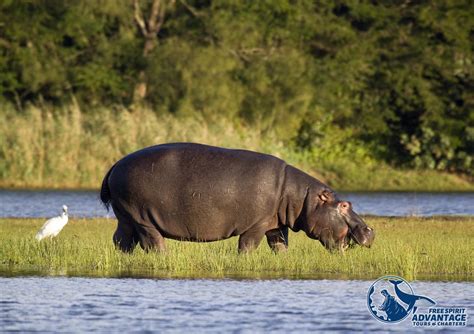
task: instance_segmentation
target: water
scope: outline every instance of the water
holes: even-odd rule
[[[145,279],[122,278],[118,279],[20,277],[0,278],[0,331],[79,332],[141,332],[145,331],[160,332],[311,332],[326,331],[349,332],[359,331],[370,332],[391,331],[404,332],[423,331],[414,328],[408,319],[398,324],[383,324],[371,317],[366,306],[366,295],[372,281],[320,280],[217,280],[199,279],[195,280]],[[474,283],[414,282],[411,286],[417,294],[428,296],[435,300],[438,306],[460,306],[468,308],[468,327],[456,329],[461,332],[474,331],[474,322],[469,317],[473,315],[474,305],[472,294]]]
[[[446,193],[402,192],[398,193],[382,192],[375,193],[343,193],[340,197],[351,201],[356,211],[361,214],[384,216],[405,216],[409,215],[420,216],[445,215],[474,215],[474,193]],[[0,190],[0,217],[19,217],[23,218],[34,217],[51,217],[60,213],[62,204],[68,205],[71,217],[100,217],[113,216],[113,213],[108,213],[98,200],[98,191],[39,191],[16,190]]]
[[[418,192],[377,192],[373,193],[349,193],[341,194],[341,198],[351,201],[356,211],[365,214],[384,216],[423,216],[446,215],[474,215],[474,193],[440,193]]]
[[[49,217],[59,215],[62,211],[61,207],[65,203],[68,207],[69,215],[75,217],[103,217],[107,216],[107,212],[100,202],[98,191],[49,190],[33,190],[0,190],[0,217],[13,217],[24,218]]]

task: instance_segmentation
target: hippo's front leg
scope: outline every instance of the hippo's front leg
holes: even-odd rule
[[[256,225],[240,235],[238,249],[238,253],[247,253],[257,248],[265,234],[265,226],[261,225]]]
[[[270,247],[275,253],[283,251],[286,251],[288,247],[288,227],[286,226],[282,226],[282,227],[266,232],[267,242]]]

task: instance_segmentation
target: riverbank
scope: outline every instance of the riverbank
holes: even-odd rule
[[[127,154],[144,147],[169,142],[195,142],[232,148],[242,148],[271,154],[279,157],[311,174],[339,191],[474,191],[474,183],[471,179],[458,175],[432,170],[406,170],[395,168],[375,158],[371,149],[351,139],[345,131],[332,130],[310,151],[300,151],[283,141],[276,132],[265,130],[257,125],[251,126],[219,117],[206,118],[198,115],[191,117],[179,117],[168,114],[160,114],[148,109],[132,111],[124,109],[103,109],[86,114],[75,104],[60,109],[39,108],[32,106],[20,113],[10,110],[0,111],[0,158],[0,188],[73,189],[98,189],[105,174],[115,161]]]
[[[330,254],[316,241],[309,239],[302,233],[291,233],[289,252],[276,255],[272,253],[264,240],[256,251],[248,255],[237,255],[237,238],[211,243],[192,243],[167,240],[167,251],[162,254],[152,253],[146,254],[138,247],[131,255],[123,254],[115,249],[111,239],[117,223],[113,219],[73,219],[55,240],[38,243],[33,237],[43,223],[44,219],[0,219],[0,271],[3,276],[33,272],[37,274],[107,277],[116,276],[151,277],[192,277],[291,278],[343,278],[350,279],[363,278],[372,279],[386,274],[399,275],[407,279],[474,281],[474,264],[472,260],[472,241],[474,237],[474,217],[396,218],[366,217],[367,223],[376,229],[376,241],[370,250],[357,247],[342,254]]]

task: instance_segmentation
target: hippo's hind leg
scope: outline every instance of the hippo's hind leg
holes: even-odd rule
[[[124,218],[116,214],[118,221],[118,225],[113,237],[114,245],[124,252],[132,252],[138,242],[138,236],[135,231],[132,223],[131,223]]]
[[[146,221],[144,222],[136,223],[135,228],[138,234],[140,246],[146,251],[153,250],[160,251],[165,251],[166,248],[164,238],[154,225]]]
[[[286,226],[282,226],[282,227],[268,231],[266,234],[268,244],[270,247],[275,253],[283,251],[286,251],[288,247],[288,227]]]
[[[114,212],[119,221],[119,224],[116,232],[114,235],[114,242],[120,249],[126,252],[134,251],[133,250],[138,242],[143,250],[147,251],[151,250],[164,251],[165,249],[165,244],[163,236],[161,235],[156,226],[145,217],[141,216],[140,213],[133,210],[126,210],[119,206],[115,207],[113,205]]]

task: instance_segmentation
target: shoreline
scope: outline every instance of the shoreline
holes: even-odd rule
[[[329,272],[323,272],[301,275],[283,272],[233,272],[218,273],[214,274],[208,271],[196,272],[171,272],[151,270],[125,270],[117,272],[104,272],[81,270],[53,270],[42,268],[10,268],[6,265],[0,265],[0,278],[27,277],[57,277],[80,278],[95,278],[100,279],[104,278],[115,279],[135,279],[192,280],[222,280],[245,281],[278,280],[286,280],[290,281],[305,280],[330,280],[335,281],[348,280],[373,281],[381,276],[379,275],[352,275]],[[452,275],[446,274],[440,275],[420,274],[412,281],[433,282],[474,282],[474,276],[469,274],[461,275]]]

